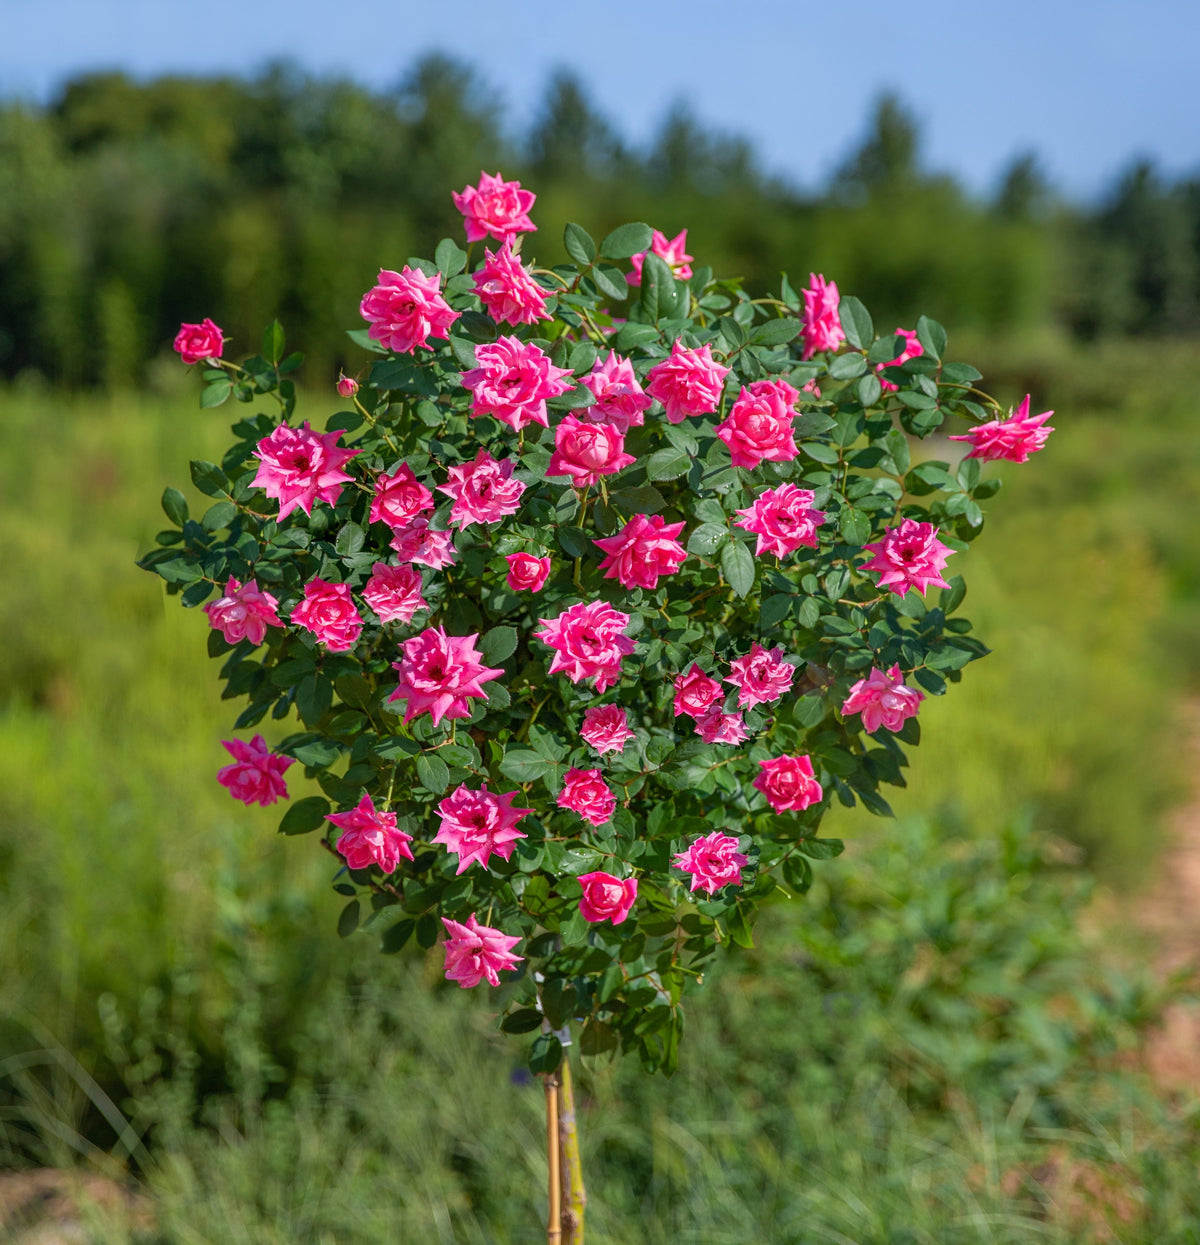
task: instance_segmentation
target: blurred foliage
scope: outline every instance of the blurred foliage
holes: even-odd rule
[[[915,120],[894,97],[881,98],[861,143],[823,189],[803,192],[767,173],[746,141],[707,131],[682,104],[670,112],[645,150],[634,150],[607,122],[569,72],[553,76],[526,134],[508,135],[496,96],[470,67],[436,54],[416,63],[393,91],[375,93],[345,80],[313,78],[279,65],[250,80],[162,78],[140,84],[116,72],[74,78],[45,109],[12,101],[0,107],[0,375],[32,368],[72,384],[121,384],[142,379],[147,360],[168,347],[179,323],[211,315],[243,349],[277,313],[310,352],[309,378],[324,380],[343,361],[346,327],[358,325],[357,303],[381,266],[399,267],[410,253],[429,253],[442,235],[461,239],[461,222],[448,193],[497,168],[537,191],[539,233],[525,245],[543,261],[559,262],[564,221],[587,218],[602,232],[625,219],[644,219],[672,236],[683,228],[717,271],[744,275],[757,292],[775,283],[779,271],[821,271],[870,304],[880,322],[908,323],[918,306],[945,323],[984,330],[1062,328],[1083,339],[1114,333],[1172,333],[1200,327],[1200,180],[1170,184],[1148,164],[1129,169],[1100,204],[1085,210],[1056,200],[1034,156],[1015,160],[990,203],[972,198],[950,178],[924,170]]]

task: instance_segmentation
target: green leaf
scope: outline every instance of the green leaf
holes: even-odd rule
[[[262,341],[262,352],[265,358],[273,365],[277,365],[283,357],[285,348],[285,338],[284,331],[277,318],[265,329]]]
[[[722,551],[720,561],[722,572],[726,580],[737,596],[744,598],[752,589],[755,578],[755,568],[754,559],[747,546],[739,541],[730,541]]]
[[[366,538],[364,531],[359,525],[349,521],[339,531],[335,541],[335,549],[338,554],[344,557],[358,553],[364,548]]]
[[[552,1034],[542,1034],[534,1042],[531,1048],[528,1064],[530,1070],[536,1074],[550,1073],[557,1069],[562,1060],[563,1050],[560,1040]]]
[[[882,393],[882,386],[878,377],[873,373],[869,373],[860,379],[857,386],[857,394],[859,402],[865,407],[870,407],[878,401]]]
[[[691,456],[671,445],[650,455],[646,463],[647,476],[652,480],[671,480],[684,475],[690,467],[693,460]]]
[[[452,239],[446,238],[440,241],[435,248],[434,257],[438,270],[447,278],[455,276],[466,267],[468,256]]]
[[[621,326],[613,342],[618,352],[627,353],[638,346],[655,341],[659,338],[659,331],[655,326],[642,324],[630,321]]]
[[[188,506],[183,494],[174,488],[169,487],[164,490],[161,500],[162,509],[168,518],[180,528],[185,524],[189,516]]]
[[[846,543],[859,546],[865,543],[870,533],[871,526],[869,517],[861,511],[847,506],[839,515],[839,532]]]
[[[620,301],[627,299],[631,290],[622,269],[606,265],[600,265],[592,270],[591,277],[600,291],[609,298]]]
[[[674,279],[669,265],[659,256],[650,251],[645,257],[641,273],[640,300],[642,315],[647,321],[654,322],[661,318],[673,316],[675,309]]]
[[[192,460],[189,465],[190,474],[193,482],[197,489],[209,496],[219,496],[227,493],[227,479],[222,471],[214,464],[201,460]]]
[[[229,398],[234,384],[226,378],[206,385],[201,391],[200,400],[200,408],[212,408],[222,404]]]
[[[297,710],[302,720],[306,725],[315,726],[330,709],[332,702],[333,686],[331,680],[321,674],[313,674],[303,678],[297,687],[295,701]]]
[[[902,430],[894,428],[887,433],[885,440],[887,451],[895,464],[898,472],[904,475],[909,469],[911,460],[909,440]]]
[[[373,353],[383,355],[389,353],[380,344],[369,336],[369,329],[347,330],[347,336],[357,345]]]
[[[464,370],[472,369],[477,366],[474,343],[452,333],[449,339],[452,351],[456,360]]]
[[[201,525],[206,531],[216,531],[227,526],[237,513],[237,508],[233,503],[226,501],[220,501],[208,508],[202,518]]]
[[[424,752],[417,757],[416,768],[418,778],[422,786],[437,795],[447,790],[450,780],[449,769],[443,760],[434,753]]]
[[[846,380],[854,379],[862,375],[867,369],[867,364],[863,355],[855,352],[839,355],[832,360],[828,369],[829,374],[833,379]]]
[[[497,626],[485,633],[480,641],[479,648],[484,663],[490,666],[496,666],[515,651],[518,639],[516,629],[510,626]]]
[[[343,909],[339,915],[337,926],[337,932],[339,937],[344,939],[350,937],[358,928],[361,915],[361,905],[357,898],[350,901]]]
[[[709,523],[704,523],[695,528],[688,538],[686,546],[689,552],[706,557],[713,555],[726,541],[729,537],[729,532],[727,526]]]
[[[817,462],[829,465],[839,462],[839,454],[837,448],[823,442],[807,441],[802,443],[801,447],[806,454]]]
[[[293,803],[284,814],[279,825],[278,832],[285,835],[296,835],[308,833],[319,828],[324,822],[331,809],[329,801],[321,796],[309,796]]]
[[[860,349],[868,349],[874,341],[874,331],[872,318],[860,300],[853,296],[846,296],[841,298],[839,305],[839,318],[847,339],[851,345]]]
[[[659,490],[650,485],[644,485],[618,490],[610,494],[610,499],[615,505],[629,514],[642,513],[649,515],[657,513],[665,508],[666,502]]]
[[[810,838],[799,840],[796,846],[798,851],[813,859],[823,860],[832,859],[842,854],[845,846],[841,839],[826,839]]]
[[[796,599],[791,593],[778,593],[767,598],[763,601],[760,613],[760,624],[764,629],[775,626],[789,614]]]
[[[571,350],[567,365],[571,372],[577,375],[588,373],[592,370],[597,358],[597,351],[595,345],[587,340],[578,344]]]
[[[503,1032],[511,1034],[524,1034],[540,1028],[543,1022],[543,1016],[538,1010],[531,1008],[524,1008],[513,1012],[503,1018],[500,1027]]]
[[[795,339],[801,331],[802,323],[798,318],[784,317],[766,321],[751,329],[747,339],[752,345],[769,346],[776,346],[785,344]]]
[[[590,266],[595,259],[597,252],[596,245],[590,234],[579,225],[573,222],[569,222],[565,225],[563,239],[565,249],[570,257],[583,268]]]
[[[380,941],[380,951],[384,954],[395,954],[405,946],[414,931],[416,922],[411,919],[403,919],[388,928],[382,935]]]
[[[600,256],[610,259],[626,259],[635,254],[648,251],[653,241],[653,232],[650,226],[639,222],[620,225],[602,240],[599,249]]]
[[[947,342],[947,332],[941,324],[925,316],[921,316],[917,321],[916,330],[918,338],[925,352],[933,358],[940,361],[945,350]]]
[[[537,753],[527,749],[513,749],[506,752],[498,767],[502,773],[520,783],[532,782],[556,769],[556,763]]]

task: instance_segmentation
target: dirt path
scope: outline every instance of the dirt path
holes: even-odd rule
[[[1191,798],[1171,815],[1168,826],[1169,842],[1159,861],[1156,882],[1133,904],[1132,919],[1157,941],[1155,965],[1162,977],[1200,966],[1200,700],[1194,700],[1185,708],[1181,730],[1192,778]],[[1174,1003],[1164,1014],[1164,1025],[1146,1041],[1146,1063],[1156,1080],[1168,1089],[1200,1092],[1200,1008]]]

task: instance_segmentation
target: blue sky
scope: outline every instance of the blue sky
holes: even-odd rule
[[[975,189],[988,190],[1015,153],[1034,148],[1059,189],[1076,197],[1093,195],[1136,155],[1151,155],[1170,173],[1200,171],[1200,106],[1194,86],[1200,49],[1200,0],[1142,0],[1141,4],[1074,0],[1010,0],[1005,4],[946,0],[860,0],[848,3],[771,0],[554,0],[553,4],[497,0],[392,0],[202,0],[0,0],[0,92],[45,99],[66,76],[83,70],[120,68],[142,77],[164,72],[251,72],[272,58],[286,57],[315,72],[350,75],[374,87],[392,86],[418,54],[437,48],[470,60],[497,90],[514,128],[530,119],[551,69],[568,64],[581,75],[601,110],[634,142],[651,136],[671,102],[683,98],[704,121],[752,140],[769,168],[801,186],[819,183],[861,135],[872,99],[884,88],[897,90],[921,121],[927,165],[955,172]]]

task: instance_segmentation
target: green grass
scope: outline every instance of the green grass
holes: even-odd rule
[[[1123,879],[1154,854],[1160,811],[1173,790],[1172,727],[1179,699],[1195,685],[1200,624],[1200,551],[1179,516],[1195,512],[1200,471],[1188,350],[996,356],[992,369],[1013,389],[1033,375],[1059,411],[1048,451],[1007,475],[980,547],[969,555],[969,611],[994,652],[943,699],[927,701],[899,825],[837,813],[829,826],[870,844],[819,868],[819,886],[802,905],[770,913],[760,953],[742,958],[692,1003],[680,1078],[651,1082],[636,1069],[594,1069],[586,1083],[585,1142],[594,1203],[592,1241],[1073,1241],[1031,1173],[1060,1145],[1137,1189],[1140,1226],[1121,1240],[1186,1241],[1181,1224],[1196,1220],[1193,1131],[1112,1063],[1152,1008],[1140,990],[1075,941],[1076,910],[1030,850],[1022,819],[1084,845],[1098,866]],[[161,488],[185,481],[187,458],[219,456],[227,412],[199,412],[191,388],[115,398],[72,397],[33,388],[0,393],[3,544],[8,586],[0,611],[0,1162],[68,1163],[134,1153],[162,1210],[162,1242],[537,1241],[541,1099],[509,1078],[521,1054],[492,1031],[485,999],[441,986],[436,963],[379,957],[366,937],[339,942],[327,860],[308,843],[278,839],[276,812],[236,806],[214,780],[233,713],[218,698],[200,613],[184,611],[131,563],[154,539]]]

